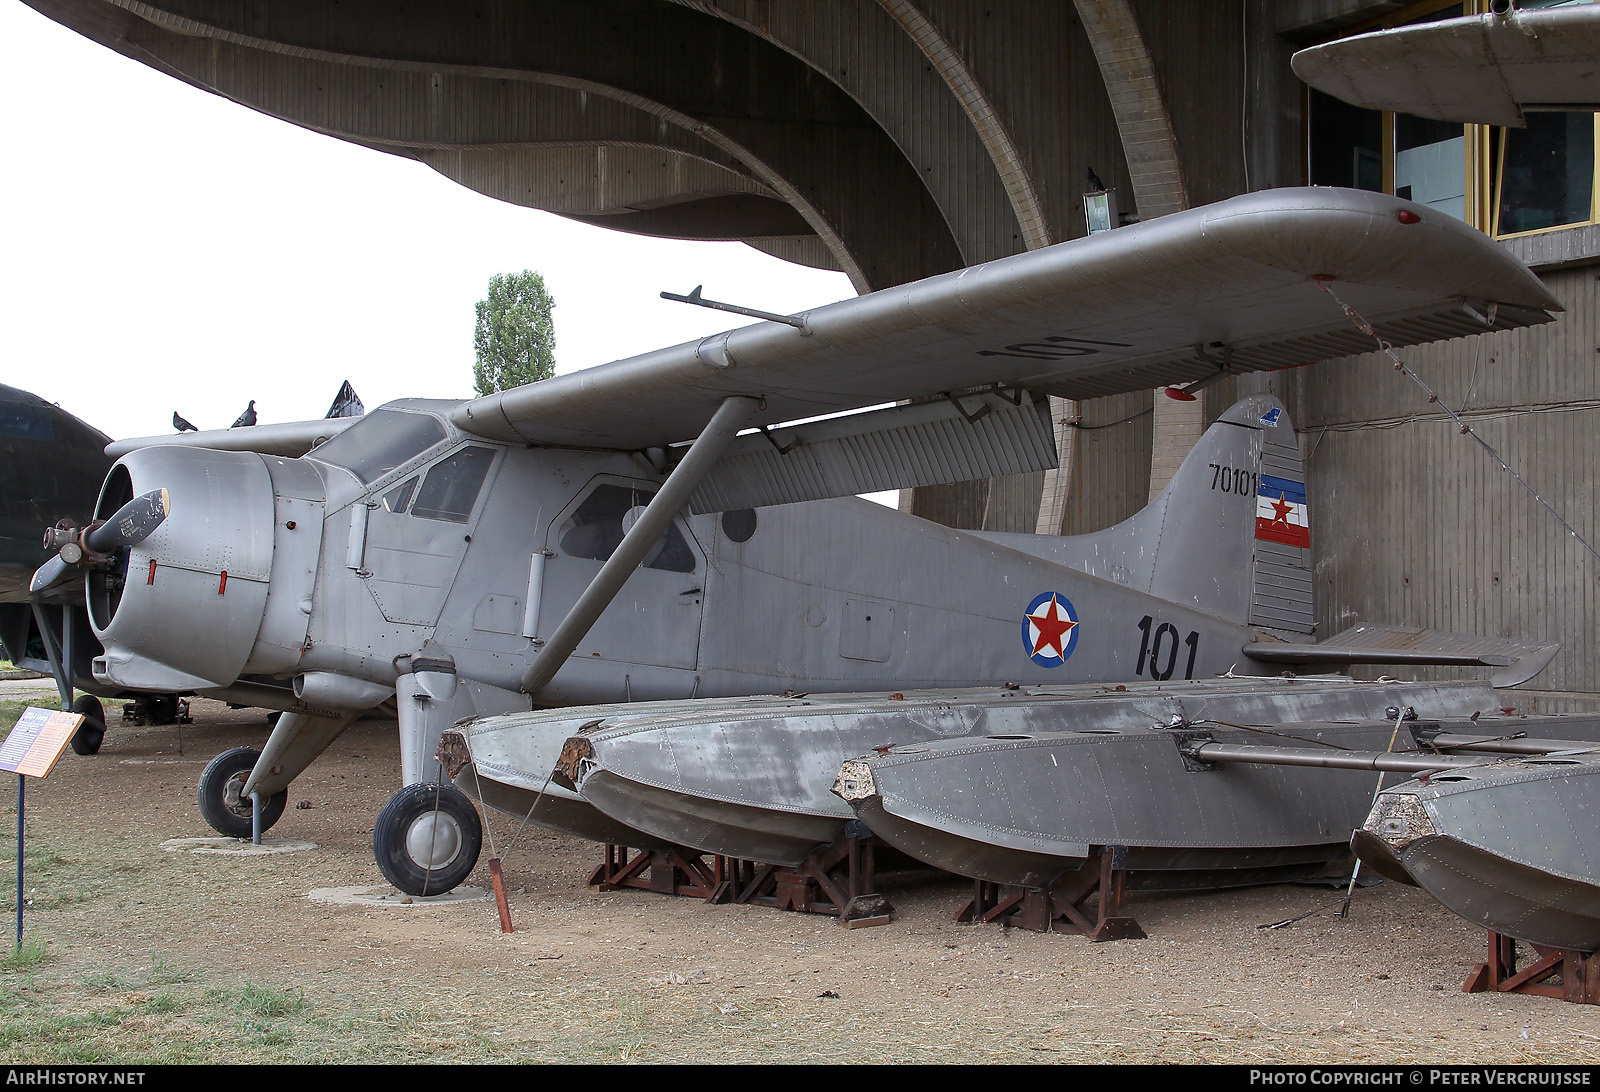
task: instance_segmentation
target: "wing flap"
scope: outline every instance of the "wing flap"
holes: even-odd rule
[[[1547,321],[1559,305],[1530,272],[1493,241],[1447,215],[1378,193],[1322,188],[1265,191],[817,308],[803,314],[801,328],[769,321],[466,402],[452,416],[462,430],[491,438],[543,445],[634,450],[691,440],[726,396],[749,395],[764,399],[755,423],[768,425],[904,399],[995,384],[1082,398],[1204,378],[1223,368],[1251,372],[1372,349],[1317,280],[1332,277],[1341,298],[1359,310],[1396,346]],[[1415,224],[1399,220],[1402,209],[1417,215]]]
[[[992,392],[952,400],[895,407],[742,436],[690,498],[690,511],[701,513],[797,502],[1041,470],[1057,464],[1047,399],[1024,396],[1019,406]]]

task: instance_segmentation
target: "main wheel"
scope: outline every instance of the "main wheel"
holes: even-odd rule
[[[481,849],[482,829],[478,814],[469,798],[454,786],[419,783],[405,787],[394,795],[378,816],[374,828],[374,856],[383,875],[400,891],[416,896],[443,894],[455,888],[469,876],[476,864]]]
[[[218,755],[203,769],[198,788],[198,804],[203,816],[212,828],[222,834],[239,838],[252,838],[252,807],[250,799],[241,795],[245,783],[260,756],[260,752],[252,748],[234,748]],[[285,809],[288,795],[287,787],[261,802],[261,830],[263,834],[276,823]]]
[[[105,734],[105,722],[103,705],[98,698],[85,693],[74,700],[71,707],[71,711],[84,717],[83,722],[71,737],[70,745],[74,753],[81,755],[93,755],[99,751]]]

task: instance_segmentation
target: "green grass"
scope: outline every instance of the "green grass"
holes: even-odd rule
[[[14,944],[7,955],[0,962],[0,970],[8,973],[32,969],[52,958],[46,941],[36,937],[24,935],[20,944]]]

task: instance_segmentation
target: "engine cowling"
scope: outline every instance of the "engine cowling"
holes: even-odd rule
[[[109,473],[97,507],[98,517],[115,511],[129,499],[152,489],[166,488],[172,508],[164,522],[140,542],[120,553],[109,570],[90,572],[87,600],[91,624],[105,651],[92,665],[98,682],[131,689],[179,691],[223,688],[247,673],[280,674],[293,668],[305,637],[321,535],[322,481],[306,462],[253,453],[178,447],[149,447],[122,456]]]

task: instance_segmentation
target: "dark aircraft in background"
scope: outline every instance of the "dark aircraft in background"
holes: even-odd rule
[[[0,485],[0,653],[21,667],[51,672],[50,659],[28,594],[33,572],[54,553],[43,544],[41,530],[62,521],[85,522],[93,512],[105,476],[113,461],[104,451],[111,439],[67,411],[28,392],[0,384],[0,463],[6,474]],[[81,588],[51,590],[40,614],[52,628],[50,640],[61,642],[64,620],[77,638],[71,646],[72,687],[91,691],[72,704],[90,720],[72,741],[78,754],[97,751],[104,728],[104,712],[98,697],[120,692],[119,688],[96,684],[89,665],[101,648],[90,632]]]

